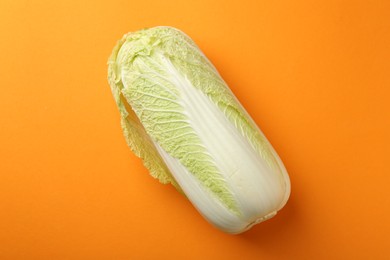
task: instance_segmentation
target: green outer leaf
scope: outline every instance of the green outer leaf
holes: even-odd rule
[[[108,73],[108,78],[114,98],[120,111],[121,117],[121,124],[124,136],[128,145],[135,154],[143,160],[144,165],[149,171],[151,175],[162,183],[167,184],[171,183],[179,192],[183,193],[181,189],[170,173],[161,157],[156,150],[153,143],[135,114],[121,93],[123,89],[123,85],[117,72],[117,66],[116,62],[117,54],[124,41],[122,38],[114,49],[108,63],[109,64]]]

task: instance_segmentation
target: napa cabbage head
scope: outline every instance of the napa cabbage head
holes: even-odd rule
[[[272,216],[286,204],[290,191],[290,182],[286,171],[280,159],[263,134],[233,94],[212,64],[189,37],[179,30],[171,27],[157,27],[126,34],[115,47],[109,60],[109,82],[121,115],[121,123],[126,141],[135,154],[143,159],[144,164],[152,176],[164,183],[171,183],[188,198],[203,216],[215,226],[229,233],[239,233]]]

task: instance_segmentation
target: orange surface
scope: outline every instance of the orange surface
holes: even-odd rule
[[[390,259],[390,169],[390,1],[209,1],[85,1],[1,0],[0,5],[0,112],[0,259],[301,259]],[[120,129],[119,115],[106,80],[106,62],[111,50],[124,33],[155,25],[169,25],[179,28],[191,36],[216,66],[237,96],[274,145],[289,171],[292,183],[292,194],[287,206],[274,218],[239,236],[227,235],[215,229],[203,220],[186,199],[169,186],[162,185],[150,177],[139,160],[128,150]]]

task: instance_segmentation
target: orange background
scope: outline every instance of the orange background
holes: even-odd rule
[[[180,1],[53,1],[1,0],[0,5],[0,112],[0,259],[301,259],[390,259],[390,166],[390,1]],[[119,115],[106,79],[106,61],[117,40],[126,32],[157,25],[169,25],[181,29],[193,38],[215,65],[240,100],[271,141],[286,165],[292,181],[292,194],[286,207],[274,218],[239,236],[227,235],[211,227],[174,188],[162,185],[152,178],[126,145],[120,129]]]

